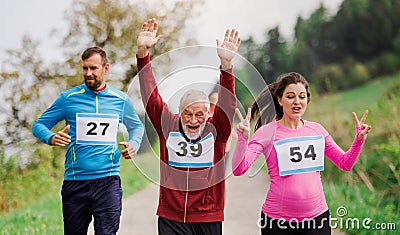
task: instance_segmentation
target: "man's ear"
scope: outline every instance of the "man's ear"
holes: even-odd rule
[[[104,69],[104,73],[107,74],[109,70],[109,63],[106,63],[103,68]]]

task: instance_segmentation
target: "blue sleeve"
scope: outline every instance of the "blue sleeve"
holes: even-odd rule
[[[56,134],[51,131],[52,127],[56,125],[60,121],[65,119],[65,106],[64,99],[62,95],[60,95],[52,105],[35,121],[32,127],[32,132],[34,136],[38,138],[41,142],[48,144],[50,144],[50,138]]]
[[[144,133],[144,126],[142,122],[134,109],[134,107],[128,97],[125,102],[123,116],[123,123],[125,126],[127,130],[129,137],[128,143],[129,141],[129,143],[134,145],[134,146],[137,152],[138,151],[140,147]]]

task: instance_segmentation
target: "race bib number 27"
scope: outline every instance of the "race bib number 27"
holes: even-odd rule
[[[97,114],[77,113],[76,115],[77,139],[76,137],[77,144],[102,145],[114,145],[116,142],[117,133],[119,121],[119,114]]]
[[[323,136],[303,136],[301,137],[297,137],[284,139],[274,142],[274,146],[277,152],[278,164],[280,176],[284,176],[309,172],[322,171],[324,168],[324,157],[325,141]]]

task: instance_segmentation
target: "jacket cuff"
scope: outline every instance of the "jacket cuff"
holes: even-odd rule
[[[145,56],[147,57],[141,58],[140,58],[136,55],[137,62],[137,66],[138,70],[139,71],[149,63],[150,63],[150,55]]]

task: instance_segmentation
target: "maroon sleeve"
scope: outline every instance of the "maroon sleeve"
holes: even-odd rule
[[[166,115],[164,114],[172,115],[169,110],[166,103],[165,104],[163,100],[158,91],[158,90],[152,69],[150,61],[150,56],[142,58],[137,58],[137,65],[139,80],[140,90],[142,101],[149,118],[158,134],[161,135],[161,127],[162,123],[161,118],[161,114]]]
[[[217,132],[217,140],[224,142],[228,140],[231,133],[236,105],[236,100],[235,91],[233,69],[227,70],[221,70],[220,79],[220,84],[218,92],[218,101],[211,121],[215,127]]]

